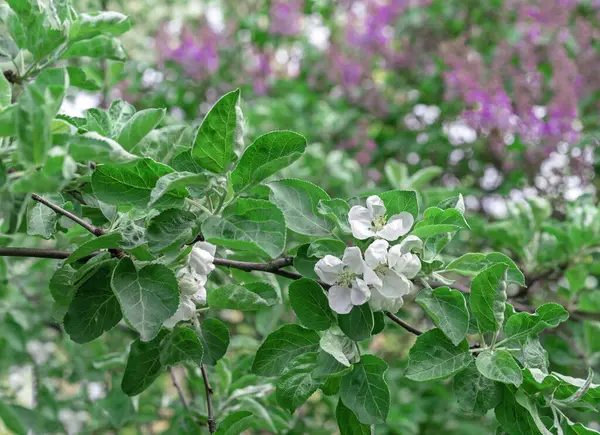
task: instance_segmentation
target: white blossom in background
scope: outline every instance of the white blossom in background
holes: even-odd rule
[[[367,284],[364,279],[364,275],[368,276],[375,274],[366,265],[362,257],[362,253],[358,247],[346,247],[342,260],[332,255],[327,255],[317,262],[314,269],[320,279],[331,286],[328,292],[329,307],[338,314],[346,314],[350,312],[354,306],[362,305],[369,300],[371,292]]]
[[[71,409],[64,408],[59,411],[58,418],[63,425],[65,432],[69,435],[77,434],[81,432],[89,418],[89,415],[84,411],[75,411]]]
[[[31,340],[27,342],[26,347],[27,351],[38,366],[46,363],[49,359],[51,355],[55,352],[56,348],[55,344],[51,342],[43,343],[37,340]]]
[[[386,208],[382,200],[378,196],[374,195],[367,198],[367,207],[359,206],[354,206],[350,209],[348,217],[353,236],[360,240],[367,239],[371,237],[375,237],[385,239],[389,241],[394,241],[409,232],[414,222],[413,216],[407,212],[403,212],[386,219]]]
[[[205,304],[207,295],[205,285],[208,279],[208,275],[215,269],[213,262],[216,251],[216,247],[208,242],[198,242],[194,246],[188,258],[187,264],[178,271],[177,276],[180,292],[180,303],[178,309],[174,315],[162,324],[168,328],[173,328],[178,322],[190,320],[195,316],[196,310],[196,304]]]
[[[388,242],[384,240],[376,240],[368,247],[365,253],[365,264],[375,272],[375,278],[366,280],[372,286],[369,304],[374,311],[388,311],[395,312],[403,305],[403,296],[409,294],[412,288],[411,280],[421,271],[421,263],[419,257],[411,252],[414,249],[421,250],[422,242],[417,236],[408,236],[401,243],[390,248]]]
[[[106,390],[104,384],[97,382],[89,382],[87,385],[87,394],[90,401],[96,401],[106,397]]]

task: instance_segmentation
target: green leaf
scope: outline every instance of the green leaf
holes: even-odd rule
[[[218,429],[214,435],[238,435],[242,433],[251,426],[251,422],[252,412],[246,411],[237,411],[227,416],[219,425]]]
[[[135,113],[135,108],[127,102],[120,100],[116,100],[111,103],[108,112],[108,116],[110,120],[111,130],[109,136],[113,138],[118,137],[120,133],[124,126],[127,122]]]
[[[185,152],[190,156],[191,150],[190,148],[192,139],[191,136],[192,128],[186,125],[169,125],[162,128],[153,130],[140,141],[136,148],[137,153],[146,157],[150,157],[165,164],[170,164],[179,153]],[[201,167],[200,170],[189,171],[195,173],[201,172]],[[176,164],[171,164],[174,169],[181,170],[174,165]]]
[[[128,257],[124,257],[119,263],[115,269],[112,277],[111,286],[120,304],[124,317],[139,334],[142,341],[150,341],[158,334],[163,322],[175,314],[179,304],[179,289],[176,277],[170,269],[160,264],[149,264],[138,271],[133,261]]]
[[[317,280],[319,279],[318,275],[315,273],[314,268],[317,262],[318,262],[318,258],[314,257],[308,257],[307,252],[310,246],[309,244],[303,244],[298,247],[293,262],[294,267],[301,275]]]
[[[350,338],[355,341],[361,341],[370,337],[374,326],[374,320],[372,311],[368,303],[358,306],[354,306],[349,314],[342,314],[338,315],[338,323],[341,330]]]
[[[464,296],[458,290],[454,290],[447,287],[439,287],[433,290],[425,288],[418,294],[416,301],[427,313],[434,323],[449,339],[456,347],[464,339],[468,330],[469,322],[469,314]]]
[[[406,164],[398,162],[397,160],[392,159],[388,159],[384,166],[384,171],[387,180],[389,184],[393,187],[397,189],[402,189],[405,185],[406,181],[408,178],[408,169]]]
[[[79,57],[86,57],[108,59],[122,61],[127,57],[120,41],[116,38],[101,35],[93,38],[76,42],[70,45],[60,59],[65,59]]]
[[[306,139],[302,136],[294,132],[288,131],[275,131],[263,135],[256,139],[256,141],[246,149],[232,175],[232,179],[234,190],[238,192],[249,189],[280,170],[288,166],[295,161],[303,154],[306,147]]]
[[[165,114],[165,109],[147,109],[135,113],[123,126],[118,137],[117,142],[122,145],[125,150],[132,152],[134,152],[137,144],[161,122]]]
[[[323,258],[327,255],[331,255],[342,258],[346,247],[345,243],[339,240],[328,238],[323,238],[315,241],[311,243],[306,254],[310,257],[311,256],[319,258]]]
[[[5,77],[4,74],[0,74],[0,110],[10,105],[12,100],[12,92],[11,85]]]
[[[150,207],[158,201],[168,192],[176,190],[179,192],[187,192],[184,188],[191,187],[205,187],[209,185],[209,180],[206,174],[202,173],[198,174],[189,172],[174,172],[160,177],[151,193],[151,198]]]
[[[539,414],[536,404],[521,390],[516,392],[515,397],[516,401],[528,411],[536,427],[542,435],[553,435],[552,431],[549,431],[542,421]]]
[[[71,25],[69,36],[70,41],[76,41],[84,39],[89,39],[99,35],[118,35],[127,32],[131,27],[130,19],[127,16],[117,12],[108,11],[93,14],[81,13]]]
[[[340,230],[344,233],[351,234],[351,230],[348,219],[348,215],[350,208],[349,204],[342,199],[334,198],[335,199],[319,200],[317,207],[318,213],[334,221]]]
[[[2,403],[0,403],[0,419],[4,424],[5,427],[12,433],[18,435],[26,435],[30,433],[29,426],[25,420],[16,410],[14,405],[10,405]]]
[[[274,290],[271,285],[264,282],[251,282],[253,283],[235,284],[230,284],[214,289],[209,289],[207,296],[207,303],[211,308],[230,309],[242,311],[255,311],[274,304],[272,299],[263,297],[264,292],[272,293]]]
[[[109,164],[128,163],[140,158],[125,151],[118,143],[93,131],[80,135],[71,136],[69,143],[69,154],[77,161],[82,162],[93,161],[97,164]]]
[[[359,363],[355,364],[352,371],[342,377],[340,392],[340,398],[346,406],[354,412],[361,423],[366,424],[372,424],[385,423],[389,411],[390,399],[390,394],[384,375],[388,368],[387,363],[373,355],[363,355]]]
[[[41,72],[34,82],[27,84],[19,97],[17,103],[17,111],[15,116],[18,144],[22,163],[34,165],[42,165],[46,160],[52,144],[52,132],[51,128],[53,119],[62,103],[69,81],[66,69],[48,69]]]
[[[126,367],[121,384],[122,391],[129,396],[134,396],[140,394],[154,382],[163,371],[165,367],[161,364],[160,357],[160,349],[163,338],[169,334],[166,330],[162,330],[152,341],[144,342],[137,340],[131,345]]]
[[[219,173],[225,172],[234,155],[234,143],[236,131],[238,127],[237,113],[240,95],[240,90],[238,89],[224,95],[215,104],[207,114],[199,128],[195,137],[192,152],[193,155],[202,167],[212,172]]]
[[[345,336],[338,326],[334,326],[326,331],[322,336],[319,343],[321,349],[332,357],[344,367],[351,367],[351,361],[354,361],[358,356],[354,342],[349,338]]]
[[[207,318],[202,323],[200,331],[201,334],[200,339],[204,349],[203,364],[212,365],[216,365],[217,361],[221,359],[225,354],[229,345],[230,339],[228,328],[223,322],[215,318]]]
[[[520,342],[524,342],[530,336],[535,336],[545,329],[557,327],[561,323],[566,321],[569,317],[568,311],[558,304],[554,303],[547,303],[537,308],[534,314],[523,312],[517,313],[511,316],[505,323],[504,330],[505,341],[514,340]]]
[[[343,404],[342,400],[339,400],[336,409],[336,419],[340,433],[340,435],[370,435],[372,434],[370,425],[361,423],[353,412]]]
[[[512,259],[501,253],[494,252],[488,254],[474,253],[470,253],[463,255],[446,266],[446,271],[454,271],[462,275],[469,276],[475,276],[484,269],[492,265],[499,263],[504,263],[508,265],[507,278],[507,282],[511,282],[525,287],[525,280],[524,276]]]
[[[292,360],[298,356],[308,352],[315,352],[318,350],[320,337],[315,331],[307,329],[298,325],[290,324],[281,327],[269,335],[257,351],[252,367],[252,372],[261,376],[276,376],[282,374],[284,370]]]
[[[471,282],[470,303],[471,310],[478,322],[481,332],[489,331],[496,332],[501,328],[504,321],[504,313],[507,296],[506,291],[506,278],[508,265],[503,263],[499,263],[485,269],[476,276]]]
[[[311,373],[315,367],[317,355],[316,352],[309,352],[299,356],[289,363],[281,377],[278,380],[276,384],[276,396],[278,404],[283,408],[288,410],[293,413],[297,408],[303,405],[306,401],[320,386],[321,382],[313,378]]]
[[[427,381],[443,379],[452,375],[467,367],[472,361],[472,357],[469,351],[469,347],[465,338],[457,347],[445,336],[441,330],[436,328],[428,331],[417,337],[416,342],[410,350],[409,354],[408,367],[406,371],[406,377],[416,381]]]
[[[452,208],[444,210],[437,207],[431,207],[425,210],[423,220],[417,223],[411,234],[421,238],[426,238],[445,233],[459,231],[457,230],[470,228],[463,216],[458,210]]]
[[[160,347],[160,363],[164,366],[171,366],[186,362],[190,362],[195,364],[201,366],[203,358],[203,346],[199,338],[191,328],[185,327],[175,327],[168,335],[163,338]]]
[[[514,394],[509,388],[505,386],[501,401],[495,409],[495,416],[502,429],[507,433],[511,435],[530,435],[538,433],[532,418],[528,411],[517,402]]]
[[[329,307],[327,298],[321,286],[314,280],[307,278],[302,278],[291,283],[289,287],[289,297],[291,305],[301,323],[312,329],[319,330],[324,330],[329,328],[335,321],[335,316]]]
[[[295,179],[285,179],[276,181],[267,184],[271,190],[270,199],[283,213],[287,227],[295,232],[311,236],[325,236],[330,235],[333,228],[332,222],[317,214],[317,206],[320,200],[328,200],[330,199],[327,193],[319,187],[309,182]]]
[[[95,339],[118,324],[122,317],[120,306],[110,286],[110,279],[112,271],[111,267],[104,265],[96,271],[96,273],[80,286],[72,300],[64,319],[64,326],[71,339],[77,343],[86,343]]]
[[[153,252],[163,252],[173,247],[178,248],[185,243],[191,241],[196,235],[197,217],[192,213],[184,210],[174,209],[167,209],[151,219],[147,227],[146,236],[150,250]]]
[[[162,176],[174,172],[170,167],[156,162],[148,158],[122,165],[98,165],[92,176],[92,187],[99,200],[108,204],[117,205],[128,205],[144,209],[150,201],[151,193],[157,182]],[[178,188],[163,195],[154,205],[157,208],[177,207],[183,204],[183,200],[189,193],[183,188]]]
[[[89,77],[84,70],[78,67],[66,67],[69,75],[69,81],[70,85],[76,87],[80,89],[91,91],[99,91],[102,87],[97,81]]]
[[[486,350],[478,354],[476,361],[476,366],[480,373],[489,379],[500,382],[514,384],[517,388],[523,383],[523,376],[520,368],[518,364],[509,352],[505,350]]]
[[[19,48],[11,38],[7,35],[0,35],[0,60],[5,61],[11,60],[16,58],[20,52]]]
[[[436,166],[428,166],[430,167],[423,168],[414,173],[406,182],[407,186],[413,189],[418,189],[422,187],[435,178],[443,172],[443,168]]]
[[[3,109],[0,109],[0,137],[15,136],[17,131],[16,120],[18,108],[17,104],[13,104]]]
[[[110,233],[97,237],[86,242],[81,245],[66,259],[65,264],[71,264],[78,260],[94,253],[99,250],[104,249],[118,248],[118,247],[122,239],[121,233]]]
[[[268,201],[256,199],[241,198],[223,212],[223,217],[213,216],[206,219],[202,226],[202,231],[207,241],[222,246],[235,250],[248,251],[258,255],[274,258],[280,255],[285,247],[286,233],[284,217],[280,210]]]
[[[464,412],[470,413],[479,416],[485,415],[487,411],[497,406],[502,399],[503,389],[501,384],[491,380],[484,376],[479,372],[474,364],[470,364],[469,366],[455,375],[453,379],[453,387],[456,398],[460,408]]]
[[[331,379],[339,378],[350,371],[351,367],[344,365],[337,360],[329,353],[321,349],[317,355],[316,365],[311,374],[314,379],[323,380],[326,382]]]
[[[419,211],[416,192],[407,190],[393,190],[384,192],[378,195],[383,201],[386,208],[386,213],[389,217],[406,211],[415,217],[415,220],[418,217]]]
[[[38,235],[46,239],[50,239],[56,231],[56,227],[60,216],[51,209],[39,202],[36,201],[29,206],[27,216],[27,234],[34,236]],[[44,195],[43,198],[55,203],[62,205],[64,201],[60,194],[54,195]]]

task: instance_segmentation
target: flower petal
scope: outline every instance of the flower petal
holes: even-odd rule
[[[197,273],[206,275],[210,274],[211,271],[215,269],[215,267],[213,263],[214,259],[214,255],[210,252],[202,248],[200,244],[196,244],[193,248],[190,255],[189,260],[189,266]],[[211,245],[214,249],[214,246],[206,243],[205,245]],[[206,247],[213,251],[210,247]]]
[[[373,195],[368,197],[366,201],[367,207],[371,213],[373,218],[383,216],[385,216],[386,208],[382,199],[376,195]]]
[[[378,289],[381,294],[388,298],[396,298],[401,297],[409,293],[413,284],[403,275],[395,272],[394,270],[390,269],[388,272],[381,276],[382,282],[382,286],[379,286]]]
[[[387,256],[389,245],[389,243],[385,240],[380,239],[375,241],[366,249],[365,254],[365,263],[371,268],[375,268],[380,265],[387,263]]]
[[[328,292],[328,299],[330,308],[334,311],[339,314],[348,314],[351,310],[353,306],[351,300],[351,290],[352,289],[338,286],[332,286]]]
[[[205,251],[206,251],[214,257],[216,253],[216,246],[208,242],[204,241],[205,242],[198,242],[193,245]]]
[[[365,267],[363,271],[363,278],[366,283],[370,285],[380,286],[382,285],[382,281],[374,270],[368,267]]]
[[[421,269],[421,264],[420,260],[418,256],[414,254],[409,253],[400,256],[392,267],[392,269],[398,273],[405,275],[406,277],[410,279],[414,278]]]
[[[362,274],[365,266],[360,248],[356,247],[349,247],[345,249],[344,254],[342,260],[343,264],[351,271],[356,274]]]
[[[363,240],[374,236],[375,232],[371,229],[373,217],[372,212],[366,208],[361,206],[354,206],[349,210],[348,218],[351,228],[353,236],[359,240]]]
[[[385,239],[389,241],[394,241],[401,237],[409,232],[414,222],[414,218],[409,212],[403,212],[399,214],[392,216],[381,230],[377,232],[377,236]]]
[[[423,241],[418,237],[413,235],[409,235],[401,241],[399,245],[400,253],[403,254],[409,253],[414,250],[421,250],[423,245]]]
[[[344,265],[341,259],[331,255],[327,255],[319,260],[316,264],[314,268],[315,272],[319,277],[324,282],[331,285],[336,283],[339,275],[343,272]]]
[[[367,302],[370,298],[371,292],[366,282],[360,279],[356,279],[352,285],[351,296],[351,301],[353,305],[361,305]]]

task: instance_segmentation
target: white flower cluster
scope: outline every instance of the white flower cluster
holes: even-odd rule
[[[411,251],[422,249],[422,242],[417,236],[408,236],[398,244],[391,247],[387,241],[394,241],[408,233],[415,221],[411,213],[403,212],[386,219],[386,209],[381,198],[371,195],[366,202],[368,207],[356,206],[352,207],[349,213],[349,221],[353,236],[361,240],[376,237],[375,241],[366,249],[364,259],[361,250],[357,247],[346,248],[342,259],[328,254],[315,264],[315,271],[322,281],[332,286],[327,294],[331,309],[340,314],[347,314],[356,306],[369,302],[373,311],[387,311],[396,312],[403,304],[403,297],[411,291],[412,285],[411,279],[415,277],[421,269],[420,258]]]
[[[163,323],[166,328],[173,328],[178,322],[192,319],[195,315],[196,311],[196,304],[205,304],[207,295],[205,285],[209,275],[215,268],[213,263],[216,250],[215,246],[207,242],[198,242],[194,246],[188,258],[187,264],[178,271],[177,276],[180,292],[180,303],[178,309],[174,315]]]

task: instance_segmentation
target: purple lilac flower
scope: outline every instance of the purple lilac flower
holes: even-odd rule
[[[269,12],[270,18],[270,25],[269,29],[270,33],[283,35],[294,36],[300,33],[302,29],[302,23],[304,4],[304,0],[272,0]]]

